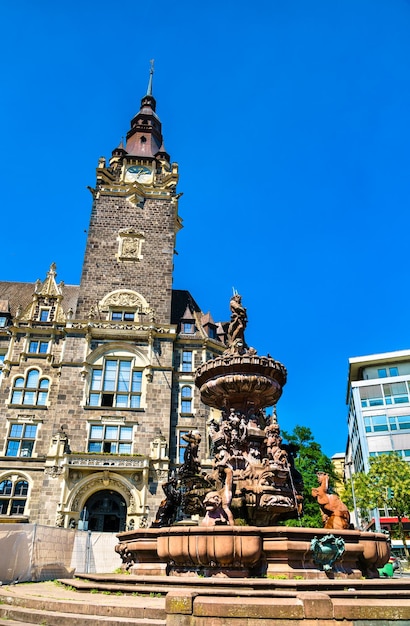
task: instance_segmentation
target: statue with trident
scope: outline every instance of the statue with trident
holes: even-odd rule
[[[239,342],[241,342],[243,347],[247,347],[245,342],[244,333],[247,323],[247,315],[246,308],[244,308],[241,302],[242,298],[235,289],[230,301],[231,319],[228,329],[228,346],[230,347]]]

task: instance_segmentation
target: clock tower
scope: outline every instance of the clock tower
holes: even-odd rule
[[[140,108],[131,121],[125,144],[121,141],[120,145],[114,150],[107,165],[105,158],[100,158],[97,169],[96,186],[91,191],[94,199],[89,229],[76,314],[77,319],[118,319],[122,316],[133,315],[132,320],[144,323],[170,324],[173,262],[176,235],[181,226],[178,210],[178,196],[176,190],[178,179],[178,165],[170,162],[170,158],[164,147],[161,123],[156,113],[156,101],[152,94],[153,67],[151,67],[147,92],[142,99]]]

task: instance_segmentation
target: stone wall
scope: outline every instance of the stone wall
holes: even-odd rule
[[[132,289],[142,295],[154,311],[156,322],[166,324],[170,323],[173,260],[175,237],[175,211],[170,199],[146,199],[143,208],[133,204],[125,198],[102,196],[94,202],[92,211],[79,295],[76,317],[82,319],[87,318],[91,308],[107,294],[121,288]],[[132,229],[143,234],[143,239],[140,256],[134,260],[119,260],[119,233],[121,229]]]

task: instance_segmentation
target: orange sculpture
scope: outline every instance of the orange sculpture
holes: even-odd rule
[[[329,475],[323,472],[317,472],[319,487],[312,489],[311,494],[316,498],[321,510],[322,519],[324,528],[331,529],[348,529],[350,526],[350,514],[348,508],[340,499],[337,494],[331,493],[328,492],[329,484]]]

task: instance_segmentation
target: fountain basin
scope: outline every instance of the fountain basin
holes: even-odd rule
[[[200,571],[205,568],[208,576],[217,573],[224,573],[231,576],[236,574],[241,576],[260,561],[262,550],[262,538],[256,527],[248,527],[244,528],[228,526],[204,527],[176,527],[169,528],[158,537],[157,546],[158,556],[170,565],[169,574],[179,574]]]
[[[175,525],[163,528],[141,529],[117,534],[120,542],[115,549],[121,556],[125,567],[137,575],[150,570],[159,574],[178,575],[223,575],[231,577],[261,576],[311,579],[330,578],[378,578],[377,568],[381,567],[389,560],[390,548],[387,537],[382,533],[361,532],[357,530],[330,531],[337,537],[342,537],[345,543],[345,551],[341,559],[337,561],[330,573],[323,571],[314,561],[310,546],[313,537],[322,538],[330,533],[325,529],[303,528],[279,526],[264,527],[242,526],[221,526],[211,527]]]
[[[246,409],[250,399],[252,405],[256,410],[276,404],[280,397],[287,378],[287,370],[282,364],[269,357],[250,354],[223,355],[208,361],[198,368],[196,374],[196,385],[200,388],[201,399],[205,404],[222,410],[227,407],[233,407],[237,409]]]

